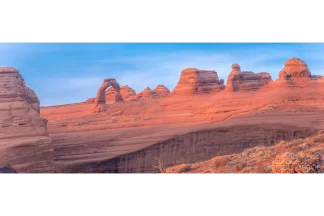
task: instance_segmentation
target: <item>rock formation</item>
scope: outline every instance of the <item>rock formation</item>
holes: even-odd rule
[[[130,97],[130,100],[135,100],[150,99],[159,97],[159,96],[155,91],[150,89],[150,87],[146,87],[143,91],[134,96]]]
[[[313,87],[316,89],[317,84],[323,84],[324,80],[322,76],[313,76],[310,71],[306,63],[302,60],[294,57],[295,58],[288,59],[285,63],[283,69],[279,72],[278,77],[280,77],[269,85],[269,88],[286,88]]]
[[[163,85],[158,85],[154,90],[156,94],[160,97],[164,97],[169,95],[170,94],[170,90]]]
[[[224,80],[220,80],[219,81],[218,76],[216,71],[200,70],[199,70],[195,68],[186,68],[188,69],[184,69],[181,73],[180,79],[176,87],[172,92],[171,94],[174,95],[190,95],[204,93],[218,92],[224,89],[225,89]]]
[[[84,103],[89,104],[93,104],[95,100],[95,98],[90,98],[86,100],[85,99]]]
[[[254,91],[259,89],[267,84],[271,81],[272,81],[270,74],[265,72],[258,73],[256,74],[250,71],[247,71],[241,72],[240,66],[237,64],[233,64],[231,73],[229,75],[227,80],[226,91],[234,92],[241,91]]]
[[[106,104],[106,98],[105,93],[106,95],[106,90],[111,86],[114,90],[116,92],[115,101],[121,101],[123,100],[121,95],[120,92],[120,87],[116,80],[112,78],[109,78],[104,80],[101,86],[98,90],[94,103],[97,104]]]
[[[136,94],[135,90],[131,88],[128,85],[120,87],[120,94],[123,100],[126,100],[132,96],[136,95]],[[106,91],[105,95],[106,101],[106,103],[110,104],[109,103],[121,102],[120,101],[116,101],[116,96],[117,94],[114,88],[110,88]]]
[[[287,79],[297,77],[304,77],[308,78],[311,77],[311,73],[306,63],[302,60],[294,57],[286,61],[284,67],[279,73],[279,78],[282,79]]]
[[[96,97],[94,101],[95,106],[93,111],[96,112],[100,112],[105,111],[105,107],[104,106],[106,103],[106,90],[110,87],[112,87],[116,93],[115,98],[115,100],[116,102],[123,101],[123,99],[120,93],[120,87],[116,80],[117,79],[110,78],[108,79],[104,79],[103,83],[102,84],[98,90]]]
[[[27,87],[25,82],[18,70],[8,67],[1,67],[0,70],[0,166],[5,166],[10,163],[18,172],[51,172],[53,169],[53,152],[52,141],[49,137],[47,129],[47,120],[40,118],[40,106],[38,97],[33,90]]]

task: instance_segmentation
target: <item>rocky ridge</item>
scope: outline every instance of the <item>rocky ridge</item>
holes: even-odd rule
[[[31,89],[27,87],[24,79],[16,69],[7,67],[1,67],[0,70],[0,150],[0,164],[4,165],[9,164],[19,171],[26,172],[51,172],[53,169],[53,152],[52,141],[47,130],[47,120],[40,117],[40,107],[39,100],[35,92]]]

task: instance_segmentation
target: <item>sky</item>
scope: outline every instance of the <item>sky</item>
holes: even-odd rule
[[[0,66],[9,66],[18,69],[24,78],[28,87],[32,88],[38,96],[42,106],[46,106],[81,102],[96,95],[98,89],[105,78],[115,78],[121,86],[128,85],[138,93],[147,87],[154,88],[161,83],[171,90],[175,87],[180,77],[181,70],[192,67],[204,70],[215,70],[218,74],[219,79],[226,79],[231,70],[231,66],[234,62],[240,65],[242,71],[267,72],[271,74],[273,80],[277,79],[279,71],[283,68],[285,61],[293,57],[298,57],[305,61],[314,75],[324,75],[324,44],[307,43],[191,43],[0,43]]]

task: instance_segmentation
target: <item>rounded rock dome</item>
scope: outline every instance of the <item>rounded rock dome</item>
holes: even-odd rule
[[[195,72],[199,70],[196,68],[184,68],[186,69],[182,70],[182,72],[187,73],[191,72]]]
[[[302,60],[298,58],[294,57],[289,59],[285,62],[286,67],[287,66],[290,65],[294,65],[307,66],[307,64]]]
[[[310,77],[311,75],[311,73],[306,63],[302,60],[298,58],[294,57],[289,59],[285,62],[285,64],[284,68],[280,71],[279,76],[280,77]]]

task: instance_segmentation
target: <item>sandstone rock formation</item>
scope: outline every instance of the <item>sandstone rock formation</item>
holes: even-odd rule
[[[93,104],[95,100],[95,98],[90,98],[86,100],[85,99],[84,103],[89,104]]]
[[[216,71],[200,70],[199,70],[195,68],[186,68],[188,69],[184,69],[181,73],[180,79],[175,89],[173,90],[171,94],[174,95],[190,95],[204,93],[218,92],[224,89],[225,89],[224,80],[220,80],[219,81],[218,76]]]
[[[131,88],[127,85],[125,86],[121,86],[120,89],[120,94],[123,100],[126,100],[132,96],[136,95],[136,94],[135,90]],[[114,88],[110,88],[105,92],[106,103],[111,103],[120,102],[121,100],[120,101],[116,101],[116,96],[117,94]]]
[[[135,100],[148,99],[157,98],[158,96],[158,95],[155,91],[150,89],[150,87],[146,87],[143,91],[134,96],[130,97],[131,100]]]
[[[273,163],[272,167],[272,171],[275,173],[324,173],[324,163],[321,152],[310,152],[306,150],[306,151],[295,153],[287,152],[282,155],[278,156]]]
[[[47,120],[40,117],[40,106],[38,97],[33,90],[27,87],[25,82],[18,70],[8,67],[1,67],[0,70],[0,166],[10,164],[20,172],[50,172],[53,168],[53,153],[52,140],[48,137],[47,124]]]
[[[250,71],[247,71],[241,72],[240,66],[237,64],[233,64],[232,66],[232,70],[228,77],[227,82],[226,91],[234,92],[241,91],[254,91],[259,89],[267,84],[271,81],[272,81],[270,74],[265,72],[258,73],[256,74]]]
[[[124,101],[120,93],[120,87],[116,80],[117,79],[110,78],[108,79],[104,79],[103,83],[102,84],[98,90],[96,97],[94,101],[95,106],[94,107],[93,111],[96,112],[101,112],[106,110],[105,106],[106,102],[106,90],[110,87],[112,87],[116,93],[115,97],[115,101],[117,102]]]
[[[116,80],[117,79],[110,78],[104,80],[101,86],[98,90],[94,103],[97,104],[106,104],[106,98],[105,93],[106,95],[106,90],[111,86],[114,90],[116,93],[115,97],[115,101],[123,101],[122,97],[120,93],[120,87]]]
[[[311,77],[311,73],[306,63],[302,60],[294,57],[286,61],[285,64],[284,68],[279,72],[279,78],[282,79],[287,79],[297,77],[307,77],[307,78]]]
[[[288,59],[285,63],[283,69],[279,72],[278,76],[279,78],[273,82],[268,87],[273,89],[276,88],[282,88],[287,89],[303,87],[311,87],[315,89],[318,87],[318,84],[323,84],[324,80],[322,76],[313,76],[310,71],[306,63],[302,60],[294,57],[295,58]]]
[[[154,90],[156,94],[160,97],[164,97],[169,95],[170,94],[170,90],[163,85],[158,85]]]

